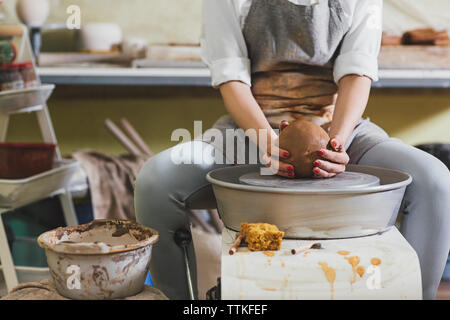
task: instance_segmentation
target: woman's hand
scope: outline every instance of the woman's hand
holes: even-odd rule
[[[277,168],[278,171],[272,170],[274,173],[287,178],[293,178],[295,174],[294,173],[294,169],[293,165],[281,161],[278,159],[285,159],[290,157],[289,151],[278,148],[278,138],[271,143],[271,144],[267,146],[267,152],[263,157],[263,161],[267,167],[273,168]],[[279,126],[280,132],[290,124],[286,120],[282,120]]]
[[[363,114],[368,98],[371,86],[371,79],[367,77],[353,74],[344,76],[340,79],[338,85],[339,89],[332,121],[330,127],[329,134],[331,138],[330,143],[327,149],[318,150],[318,155],[324,159],[318,158],[314,163],[313,173],[316,178],[326,178],[334,176],[345,171],[345,167],[349,161],[349,157],[344,150],[345,142],[351,134]]]
[[[327,149],[322,149],[317,151],[318,156],[322,157],[314,161],[314,165],[313,169],[314,177],[319,178],[329,178],[334,176],[337,174],[344,172],[349,161],[349,155],[345,152],[343,139],[339,136],[334,136],[330,141],[329,145]]]

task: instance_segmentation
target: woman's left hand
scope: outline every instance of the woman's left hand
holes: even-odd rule
[[[322,149],[317,151],[318,159],[314,161],[313,173],[315,178],[329,178],[334,176],[337,174],[344,172],[349,161],[349,157],[344,148],[344,142],[339,136],[335,136],[330,140],[329,145],[327,149]]]

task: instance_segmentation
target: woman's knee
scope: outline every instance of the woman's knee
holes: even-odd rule
[[[135,182],[135,197],[147,196],[162,189],[165,180],[163,178],[166,164],[164,154],[159,154],[154,156],[147,160],[139,172]]]
[[[415,191],[415,200],[419,201],[423,201],[429,205],[440,208],[443,210],[450,210],[450,173],[448,168],[438,159],[428,154],[422,154],[422,158],[415,163],[410,160],[413,165],[410,166],[410,173],[413,178],[412,186]],[[421,153],[424,151],[416,150]]]
[[[137,214],[140,209],[142,203],[150,205],[163,205],[168,201],[174,201],[180,204],[194,192],[208,184],[206,180],[206,174],[215,167],[213,156],[213,152],[214,148],[205,142],[197,141],[185,143],[166,150],[149,159],[144,165],[140,171],[135,182],[135,200]]]

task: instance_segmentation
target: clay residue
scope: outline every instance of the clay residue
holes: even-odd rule
[[[156,242],[158,239],[153,230],[139,225],[134,222],[126,220],[95,220],[89,223],[81,225],[65,227],[60,227],[46,233],[41,236],[40,245],[44,247],[58,252],[81,253],[96,253],[103,254],[112,252],[112,247],[115,250],[120,250],[137,247],[141,247]]]
[[[262,251],[263,254],[269,257],[272,257],[276,254],[274,252],[270,251]]]
[[[336,277],[336,273],[334,268],[328,266],[328,264],[324,262],[318,262],[318,263],[321,267],[327,280],[330,284],[330,298],[333,299],[334,297],[334,282]]]
[[[150,230],[144,229],[135,223],[130,221],[118,220],[93,220],[92,222],[85,224],[74,226],[64,227],[60,227],[55,230],[54,236],[60,241],[63,236],[67,236],[75,232],[80,233],[80,234],[95,229],[103,227],[114,228],[115,231],[112,234],[113,237],[119,237],[125,234],[130,233],[136,240],[141,241],[149,238],[153,235]]]
[[[381,264],[381,259],[375,257],[371,259],[371,264],[377,266]]]
[[[360,277],[364,277],[363,276],[365,272],[365,268],[362,266],[358,266],[356,270],[356,271],[359,275]]]
[[[350,257],[343,257],[353,266],[351,267],[356,267],[359,263],[360,262],[360,258],[357,256],[352,256]]]
[[[107,289],[108,284],[110,281],[110,279],[107,268],[104,266],[94,265],[92,266],[94,270],[92,276],[92,278],[94,282],[99,288],[102,295],[106,298],[111,297],[114,291]]]
[[[281,261],[281,267],[285,267],[285,265],[284,261]]]
[[[120,237],[124,235],[129,233],[129,229],[130,230],[128,226],[120,225],[122,224],[118,224],[116,225],[115,226],[115,230],[112,234],[112,237]]]
[[[338,254],[342,255],[346,255],[350,254],[350,252],[345,250],[341,250],[337,252]]]
[[[303,256],[306,257],[310,252],[311,251],[307,251],[303,253]]]
[[[65,235],[69,235],[74,232],[83,233],[95,228],[103,226],[107,224],[107,221],[103,220],[93,220],[92,222],[85,224],[73,226],[64,227],[60,227],[55,230],[55,237],[59,240]]]
[[[351,289],[353,292],[353,283],[357,282],[356,281],[357,267],[360,261],[360,258],[357,256],[352,256],[350,257],[344,257],[349,263],[352,267],[352,277],[350,281]]]

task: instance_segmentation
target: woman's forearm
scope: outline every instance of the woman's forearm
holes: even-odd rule
[[[359,121],[366,107],[370,91],[371,83],[371,79],[363,76],[353,75],[347,75],[339,81],[338,97],[336,103],[333,117],[329,133],[332,138],[337,136],[341,138],[344,145],[345,143]]]
[[[253,129],[257,130],[257,136],[259,139],[259,129],[267,129],[267,143],[269,147],[271,142],[278,138],[275,132],[270,125],[258,104],[254,98],[250,88],[248,85],[238,81],[230,81],[220,86],[220,91],[224,101],[226,109],[238,126],[245,131],[248,129]],[[265,152],[266,147],[260,144],[259,141],[255,141],[261,149],[262,147]]]

